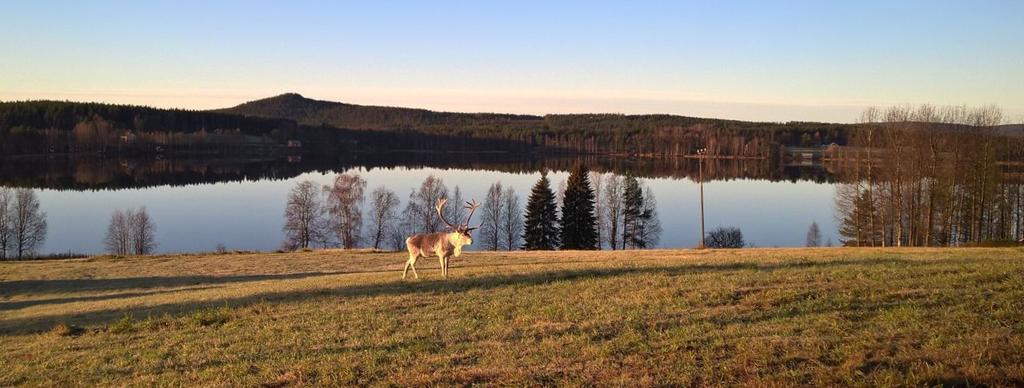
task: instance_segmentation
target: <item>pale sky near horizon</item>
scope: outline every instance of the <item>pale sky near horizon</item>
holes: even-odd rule
[[[1024,123],[1024,1],[866,1],[594,2],[588,1],[540,2],[442,1],[437,2],[193,1],[29,1],[0,3],[0,100],[52,99],[122,103],[198,109],[225,107],[286,92],[296,92],[312,98],[364,104],[405,106],[452,111],[479,111],[542,114],[580,112],[655,113],[768,121],[854,121],[864,106],[909,103],[996,105],[1004,110],[1007,121]]]

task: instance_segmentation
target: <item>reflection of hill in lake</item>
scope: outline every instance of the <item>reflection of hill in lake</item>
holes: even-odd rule
[[[0,159],[0,185],[54,189],[85,190],[135,188],[168,185],[181,185],[269,179],[287,179],[312,171],[343,171],[353,168],[429,168],[490,170],[517,173],[532,173],[546,169],[560,171],[568,170],[576,161],[585,161],[593,170],[623,174],[631,173],[643,177],[669,177],[696,180],[699,172],[698,160],[681,158],[619,158],[600,156],[521,156],[504,153],[463,153],[445,154],[425,153],[394,153],[291,157],[282,159],[233,157],[125,158],[102,158],[97,156]],[[819,166],[784,167],[765,160],[708,160],[703,174],[707,180],[751,179],[830,181],[830,174]]]

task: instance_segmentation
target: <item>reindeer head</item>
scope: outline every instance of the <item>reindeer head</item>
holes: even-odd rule
[[[470,233],[478,227],[469,227],[469,222],[475,211],[480,205],[474,200],[466,203],[465,208],[469,210],[469,214],[464,223],[460,223],[455,225],[448,221],[444,215],[443,209],[448,199],[441,199],[437,201],[436,210],[439,217],[447,226],[453,230],[449,237],[452,243],[458,245],[472,245],[472,233]]]

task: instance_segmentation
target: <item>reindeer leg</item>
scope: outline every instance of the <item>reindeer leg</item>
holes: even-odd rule
[[[439,255],[438,257],[441,270],[442,277],[446,279],[447,275],[445,267],[445,262],[444,255]]]
[[[402,279],[406,279],[407,271],[408,273],[409,268],[413,266],[416,261],[416,257],[417,255],[410,252],[410,253],[404,268],[403,271]],[[414,274],[415,276],[415,271],[414,267],[413,268]]]
[[[447,273],[445,263],[445,253],[443,250],[439,249],[434,253],[438,256],[441,271],[442,277],[445,278],[447,277]]]
[[[411,256],[407,264],[412,270],[415,279],[418,279],[418,275],[415,268],[415,263],[418,257],[418,255],[411,255]]]

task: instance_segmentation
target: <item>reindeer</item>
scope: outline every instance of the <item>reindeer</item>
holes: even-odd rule
[[[453,232],[417,234],[405,239],[409,256],[404,269],[402,279],[406,278],[407,271],[411,268],[415,278],[419,279],[414,266],[419,257],[437,256],[440,263],[442,276],[447,279],[448,269],[448,260],[453,256],[457,257],[461,255],[463,246],[472,245],[472,237],[471,232],[478,227],[469,228],[469,222],[473,214],[479,205],[475,200],[466,203],[466,208],[470,211],[465,223],[454,225],[444,218],[443,209],[448,199],[442,199],[437,202],[435,208],[439,217]]]

